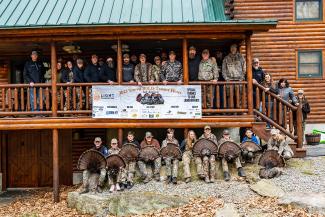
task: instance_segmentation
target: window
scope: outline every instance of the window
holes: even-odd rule
[[[302,78],[315,77],[322,77],[322,51],[318,50],[316,51],[298,51],[298,77]]]
[[[296,19],[297,21],[314,20],[322,20],[322,0],[296,0]]]

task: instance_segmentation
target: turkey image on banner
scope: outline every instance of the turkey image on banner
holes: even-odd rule
[[[198,119],[202,117],[201,96],[201,87],[198,85],[175,85],[129,86],[92,85],[92,101],[92,118],[133,119]]]

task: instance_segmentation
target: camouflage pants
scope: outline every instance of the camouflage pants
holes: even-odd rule
[[[197,172],[197,175],[201,177],[202,176],[204,176],[202,161],[201,157],[196,157],[195,160]]]
[[[136,162],[128,162],[130,163],[126,163],[126,165],[125,169],[123,169],[124,174],[123,175],[123,180],[120,181],[124,183],[127,182],[133,183],[134,173],[135,175],[135,170]]]
[[[142,177],[146,177],[148,176],[147,167],[147,166],[151,166],[151,162],[147,163],[143,161],[138,161],[138,164],[140,172],[142,176]],[[161,163],[161,158],[159,157],[153,161],[154,167],[154,175],[156,176],[160,175]]]
[[[165,160],[166,166],[166,170],[167,176],[169,176],[176,177],[177,179],[178,172],[178,168],[179,160],[177,159],[166,158]]]
[[[125,181],[123,180],[126,180],[125,176],[126,172],[125,173],[125,168],[120,168],[119,172],[117,174],[109,173],[108,174],[108,184],[111,185],[116,184],[114,183],[120,183]],[[115,181],[116,179],[116,182]]]
[[[83,173],[83,186],[84,188],[88,188],[89,184],[89,178],[91,174],[92,173],[88,170],[84,170]],[[103,186],[105,181],[106,175],[107,174],[106,169],[101,169],[100,171],[100,175],[98,181],[98,186]]]
[[[290,159],[293,157],[291,152],[284,150],[286,151],[283,151],[282,155],[285,160],[289,160]]]
[[[184,176],[185,180],[186,178],[190,178],[191,176],[190,167],[191,159],[193,158],[192,151],[185,151],[183,154],[182,158],[183,164]],[[201,165],[202,167],[202,164]]]
[[[236,88],[235,85],[226,85],[226,99],[223,100],[225,100],[227,104],[227,108],[240,108],[242,102],[243,103],[244,103],[244,99],[242,99],[242,94],[243,90],[242,85],[236,85]],[[231,106],[230,103],[230,97],[232,91],[232,100],[233,104]],[[239,98],[238,103],[239,101],[239,105],[236,104],[236,95]],[[236,94],[237,90],[238,87],[239,89],[239,95]]]
[[[215,178],[216,170],[216,163],[215,156],[213,155],[209,156],[211,157],[205,156],[203,158],[203,166],[204,176],[207,177],[211,177],[209,178],[213,179]]]
[[[223,172],[229,172],[228,163],[225,158],[222,158],[222,166]],[[235,165],[237,169],[242,167],[239,157],[237,157],[234,161]]]
[[[208,109],[213,108],[214,91],[214,86],[212,85],[206,85],[206,90],[205,88],[206,92],[205,96],[206,98],[206,108]],[[202,92],[204,92],[204,87],[202,87]],[[203,97],[204,97],[203,93],[202,96]],[[202,98],[202,102],[204,101]]]

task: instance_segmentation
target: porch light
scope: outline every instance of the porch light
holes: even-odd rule
[[[63,46],[62,49],[66,52],[72,54],[81,53],[80,46],[74,45],[66,45],[68,46]]]
[[[129,52],[130,50],[129,51],[129,46],[126,44],[122,44],[122,52]],[[110,47],[113,49],[116,53],[117,51],[117,44],[115,44]]]

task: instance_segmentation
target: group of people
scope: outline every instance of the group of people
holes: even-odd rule
[[[193,154],[193,147],[196,142],[201,139],[206,139],[211,141],[218,146],[228,141],[233,142],[228,130],[223,130],[222,137],[218,140],[216,136],[212,132],[211,126],[204,126],[204,133],[198,138],[193,130],[189,130],[186,137],[181,143],[175,138],[174,129],[167,129],[166,137],[161,143],[155,138],[151,132],[146,132],[143,140],[140,144],[135,138],[135,134],[132,130],[128,132],[127,137],[122,146],[129,144],[134,144],[140,151],[148,146],[152,146],[159,150],[165,147],[170,143],[178,146],[182,153],[181,159],[160,156],[150,161],[145,161],[141,159],[127,162],[125,168],[120,168],[117,175],[111,174],[109,171],[101,170],[98,185],[97,191],[101,193],[106,179],[110,185],[109,192],[119,191],[132,188],[134,184],[134,178],[137,164],[144,184],[149,183],[153,178],[157,181],[161,180],[160,170],[163,162],[166,164],[167,183],[177,184],[178,175],[179,159],[183,162],[184,179],[185,183],[191,182],[192,178],[190,167],[191,162],[195,162],[196,168],[196,172],[199,178],[203,180],[207,183],[214,183],[216,175],[216,161],[220,159],[225,182],[231,179],[228,166],[229,163],[234,163],[240,177],[247,177],[242,164],[247,159],[252,159],[254,154],[243,151],[240,155],[233,158],[226,156],[221,157],[214,154],[210,154],[199,156]],[[271,133],[271,137],[267,144],[261,145],[259,140],[254,134],[251,129],[247,129],[243,142],[252,141],[262,149],[269,150],[276,150],[280,156],[287,160],[294,155],[284,136],[276,129],[272,129]],[[111,139],[110,147],[109,149],[102,144],[101,138],[96,137],[94,141],[94,146],[92,149],[96,150],[103,154],[105,157],[119,153],[121,149],[118,145],[118,140],[115,138]],[[89,171],[85,170],[83,173],[83,183],[81,193],[88,192],[88,186]],[[148,168],[152,169],[152,173],[149,172]]]

